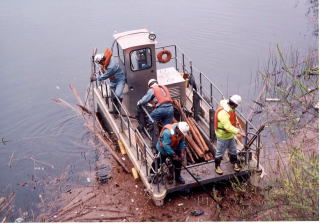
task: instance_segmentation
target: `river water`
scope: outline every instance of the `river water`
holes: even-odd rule
[[[284,49],[294,48],[305,54],[311,49],[318,48],[317,25],[312,3],[308,1],[290,0],[241,0],[204,0],[194,1],[179,0],[173,1],[121,0],[113,1],[57,0],[53,1],[35,0],[24,1],[12,0],[2,0],[0,4],[0,67],[1,73],[0,126],[0,192],[2,197],[12,191],[16,193],[13,219],[19,217],[24,212],[37,211],[36,204],[42,201],[39,195],[43,193],[42,183],[66,171],[70,174],[69,181],[86,183],[86,175],[76,174],[90,169],[94,160],[94,149],[89,142],[90,135],[83,125],[83,121],[69,109],[55,104],[51,98],[61,98],[72,103],[77,103],[68,86],[72,83],[84,97],[86,88],[89,84],[90,66],[89,58],[95,46],[100,50],[112,46],[112,33],[142,28],[146,28],[157,34],[157,40],[162,44],[178,44],[192,61],[195,66],[209,77],[227,96],[237,92],[245,99],[253,99],[256,91],[254,87],[256,74],[259,68],[267,62],[269,55],[275,53],[277,44]],[[245,102],[244,107],[248,106],[250,102]]]

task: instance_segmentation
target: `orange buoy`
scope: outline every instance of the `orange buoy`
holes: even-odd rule
[[[157,54],[157,58],[160,63],[166,63],[171,60],[172,56],[172,53],[168,50],[162,50]],[[165,57],[162,56],[166,55],[165,56]]]

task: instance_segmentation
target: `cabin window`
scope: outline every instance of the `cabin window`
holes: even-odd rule
[[[134,50],[130,52],[130,59],[131,69],[132,71],[136,71],[143,70],[151,68],[151,49],[149,48],[144,48],[142,49]]]

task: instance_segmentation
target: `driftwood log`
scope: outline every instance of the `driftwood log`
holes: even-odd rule
[[[211,160],[213,157],[209,150],[209,148],[198,129],[197,125],[195,123],[196,121],[191,117],[187,117],[180,104],[179,101],[175,100],[174,99],[173,103],[175,107],[178,111],[183,121],[187,122],[190,128],[191,135],[189,133],[186,137],[187,142],[190,146],[190,150],[194,151],[197,155],[197,156],[206,160]],[[192,156],[192,152],[191,154],[187,149],[188,156]],[[195,159],[190,159],[193,160]]]

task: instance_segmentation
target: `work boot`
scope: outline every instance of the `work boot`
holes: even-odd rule
[[[218,157],[220,158],[215,158],[215,170],[217,174],[222,175],[223,173],[223,171],[220,166],[222,158],[223,157]]]
[[[180,184],[185,184],[185,180],[181,177],[181,169],[179,169],[175,171],[175,181]]]
[[[228,154],[229,155],[229,159],[231,163],[232,165],[233,163],[233,167],[234,171],[239,172],[241,169],[241,165],[240,167],[239,162],[237,158],[237,155],[229,154]]]
[[[180,176],[177,176],[179,177],[176,177],[175,181],[180,184],[185,184],[185,180]]]
[[[234,163],[236,164],[233,164],[233,167],[234,171],[239,172],[241,169],[240,165],[238,163]]]
[[[112,114],[118,114],[118,112],[116,108],[118,104],[118,102],[116,98],[112,98],[111,100],[112,104],[111,102],[112,108],[112,109],[108,111]]]

